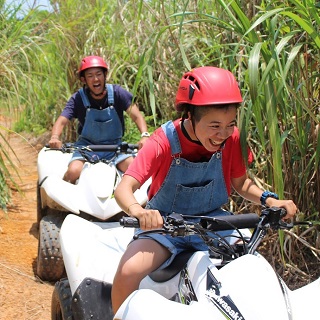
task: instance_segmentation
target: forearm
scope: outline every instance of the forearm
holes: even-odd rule
[[[146,122],[142,114],[139,110],[138,106],[135,104],[133,104],[127,111],[130,117],[135,123],[140,132],[141,133],[146,132],[148,131]]]
[[[259,188],[252,180],[247,177],[245,178],[233,179],[233,186],[236,191],[244,198],[254,203],[261,204],[261,197],[264,191]],[[270,207],[274,206],[275,207],[281,207],[286,209],[287,213],[286,218],[292,218],[295,214],[297,210],[295,203],[291,200],[279,200],[271,196],[266,198],[265,203],[266,206]]]
[[[49,141],[49,144],[50,148],[61,148],[62,144],[61,139],[60,141],[60,136],[62,133],[64,127],[67,123],[69,120],[66,118],[62,116],[59,116],[52,129],[52,132],[51,137]]]
[[[62,116],[59,116],[59,117],[55,123],[52,129],[52,132],[51,137],[54,138],[52,137],[59,139],[65,126],[69,120],[66,118]]]
[[[130,216],[134,215],[132,213],[133,209],[137,209],[138,210],[142,209],[142,206],[141,206],[133,195],[124,199],[124,198],[116,196],[116,192],[115,195],[115,197],[118,204],[123,211]],[[136,208],[133,208],[134,207]]]
[[[142,116],[137,118],[136,119],[135,123],[138,128],[138,129],[140,132],[141,133],[148,132],[147,125],[143,117]]]
[[[242,196],[244,198],[254,203],[260,204],[260,199],[263,192],[250,178],[246,178],[243,184],[238,185],[240,186],[234,185],[234,188],[238,194]]]
[[[137,188],[138,187],[132,184],[131,183],[134,178],[127,176],[123,176],[122,180],[115,190],[114,195],[117,202],[121,209],[129,215],[131,215],[130,210],[133,206],[137,206],[137,208],[135,209],[142,208],[134,196],[134,193]]]
[[[163,219],[158,210],[148,209],[143,208],[134,197],[134,191],[141,186],[138,181],[132,177],[125,174],[115,191],[115,197],[119,205],[128,215],[139,219],[140,228],[143,230],[157,229],[163,227]]]

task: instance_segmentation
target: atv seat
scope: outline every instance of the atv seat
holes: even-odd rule
[[[165,282],[171,279],[183,269],[183,268],[187,263],[190,258],[194,253],[194,251],[184,251],[180,253],[179,253],[172,262],[169,266],[163,269],[157,270],[149,274],[149,276],[153,281],[158,282]]]

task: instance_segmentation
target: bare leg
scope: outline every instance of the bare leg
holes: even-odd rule
[[[129,166],[133,161],[134,159],[133,157],[129,157],[117,164],[117,168],[123,172],[125,172]]]
[[[82,160],[74,160],[69,164],[68,169],[64,175],[63,180],[64,180],[73,184],[75,184],[76,181],[79,177],[84,164],[84,161]]]
[[[167,249],[157,242],[151,239],[139,239],[134,241],[129,245],[120,262],[114,280],[112,288],[112,307],[115,314],[124,301],[133,291],[137,290],[142,279],[157,268],[170,257],[170,253]]]

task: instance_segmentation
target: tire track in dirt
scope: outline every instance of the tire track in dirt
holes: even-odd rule
[[[8,206],[7,212],[0,210],[0,320],[50,320],[51,297],[53,290],[53,284],[43,282],[35,276],[34,272],[36,263],[38,239],[38,232],[36,224],[36,194],[37,172],[37,155],[41,145],[32,146],[25,138],[15,134],[10,134],[0,129],[2,133],[10,143],[10,145],[17,157],[15,157],[12,151],[8,150],[12,160],[18,171],[20,179],[14,171],[10,170],[14,179],[16,180],[22,192],[13,189],[11,202]],[[7,128],[9,125],[0,116],[0,123]]]

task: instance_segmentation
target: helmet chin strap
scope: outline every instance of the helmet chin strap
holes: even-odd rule
[[[195,130],[195,122],[193,117],[192,117],[188,120],[190,120],[193,132],[198,141],[197,142],[203,146],[203,145],[200,140],[197,136]]]

